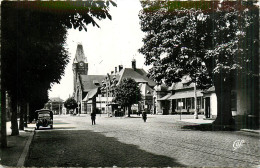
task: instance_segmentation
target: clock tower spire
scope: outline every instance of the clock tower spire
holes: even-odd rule
[[[74,92],[76,89],[76,84],[78,75],[88,75],[88,65],[87,58],[86,58],[84,53],[83,46],[81,43],[78,43],[76,51],[75,57],[73,61],[73,65],[72,67],[73,71],[74,85]]]

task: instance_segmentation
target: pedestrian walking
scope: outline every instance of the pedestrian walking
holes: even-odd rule
[[[92,126],[94,124],[95,125],[96,114],[92,112],[91,114]]]
[[[144,112],[142,113],[142,117],[144,121],[145,123],[147,119],[147,115],[146,112]]]

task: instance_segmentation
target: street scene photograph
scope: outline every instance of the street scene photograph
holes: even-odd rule
[[[1,17],[0,88],[1,92],[0,127],[0,167],[171,167],[260,167],[259,86],[259,47],[259,2],[255,0],[233,0],[199,1],[187,0],[173,1],[169,0],[159,1],[119,0],[88,0],[84,1],[0,1]]]

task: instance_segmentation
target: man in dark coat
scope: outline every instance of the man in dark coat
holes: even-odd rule
[[[91,114],[92,126],[94,124],[95,125],[96,114],[92,112]]]
[[[142,117],[144,121],[145,122],[146,122],[147,116],[146,112],[145,111],[142,113]]]

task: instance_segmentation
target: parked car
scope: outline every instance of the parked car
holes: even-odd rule
[[[44,127],[50,127],[52,130],[53,126],[53,112],[51,110],[45,109],[40,109],[42,110],[37,110],[35,111],[36,115],[36,128],[38,129],[41,127],[39,126]]]

